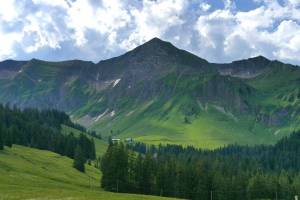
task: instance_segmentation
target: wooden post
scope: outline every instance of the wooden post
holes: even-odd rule
[[[211,195],[210,193],[211,199],[212,200],[213,200],[213,191],[211,189]]]

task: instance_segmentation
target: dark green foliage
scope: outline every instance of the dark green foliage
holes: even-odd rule
[[[75,154],[74,149],[79,145],[83,153],[84,162],[88,159],[95,160],[95,145],[93,140],[82,134],[79,138],[71,134],[67,135],[61,134],[61,126],[62,124],[73,127],[80,127],[80,126],[72,123],[68,115],[63,112],[55,110],[46,110],[40,111],[36,109],[27,109],[21,110],[15,107],[11,109],[8,105],[4,107],[0,103],[0,150],[3,145],[10,147],[14,144],[22,145],[40,149],[49,150],[74,159]]]
[[[90,139],[85,136],[86,135],[81,134],[79,137],[79,144],[82,148],[83,154],[86,159],[90,159],[94,160],[96,159],[95,148],[95,144],[93,139]]]
[[[4,142],[5,146],[10,147],[12,147],[13,143],[13,137],[12,132],[8,129],[7,128],[4,134]]]
[[[3,134],[3,130],[1,124],[0,127],[0,150],[3,150],[4,148]]]
[[[186,115],[184,118],[184,123],[189,124],[191,123],[188,117]]]
[[[292,199],[294,195],[299,195],[300,178],[300,132],[292,134],[289,138],[283,139],[273,146],[259,146],[251,147],[234,145],[212,151],[174,145],[158,146],[147,146],[141,143],[133,144],[124,147],[123,143],[117,144],[111,144],[103,158],[101,164],[101,168],[103,173],[102,184],[103,188],[110,191],[125,192],[130,192],[182,198],[187,199],[210,199],[212,195],[214,199],[220,200],[259,199],[287,199]]]
[[[85,165],[84,167],[85,161],[85,156],[80,145],[77,145],[75,151],[74,160],[73,167],[82,172],[85,172]]]
[[[101,181],[102,187],[106,189],[111,191],[122,192],[127,192],[128,188],[128,157],[129,157],[127,149],[125,148],[123,144],[119,144],[121,145],[109,145],[109,146],[106,153],[103,157],[101,161],[101,168],[103,175]]]

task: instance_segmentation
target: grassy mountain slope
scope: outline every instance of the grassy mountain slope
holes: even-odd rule
[[[123,138],[132,137],[137,140],[153,143],[165,142],[170,143],[191,144],[202,147],[212,148],[232,143],[249,144],[272,143],[300,127],[300,69],[296,66],[269,60],[261,56],[226,64],[213,64],[185,51],[178,49],[171,44],[156,38],[125,54],[96,64],[83,61],[48,62],[37,60],[33,60],[21,63],[14,61],[0,63],[0,102],[16,104],[22,107],[32,106],[41,108],[52,107],[66,111],[76,121],[106,137],[110,136]]]
[[[72,160],[70,159],[48,151],[39,150],[21,146],[15,145],[11,149],[7,148],[3,151],[0,151],[0,199],[11,200],[37,199],[42,200],[50,200],[55,199],[68,200],[72,199],[77,200],[84,200],[91,199],[95,200],[114,199],[126,200],[153,199],[167,199],[165,198],[139,195],[121,194],[111,193],[103,191],[100,187],[100,179],[101,175],[100,171],[93,167],[86,165],[86,173],[81,173],[72,167]]]
[[[273,143],[278,140],[281,136],[273,137],[274,130],[268,129],[264,126],[258,123],[255,123],[255,119],[251,118],[253,116],[242,116],[238,118],[231,113],[224,110],[220,107],[212,104],[207,104],[202,111],[199,105],[199,112],[195,115],[187,116],[181,112],[180,108],[171,106],[166,103],[158,110],[149,111],[151,109],[149,105],[139,107],[115,117],[113,119],[109,116],[100,123],[91,128],[120,138],[132,137],[136,140],[154,144],[165,143],[170,143],[199,146],[209,148],[214,148],[233,143],[248,144],[259,144],[264,143],[268,144]],[[144,107],[149,106],[148,110]],[[187,117],[187,123],[185,120]]]

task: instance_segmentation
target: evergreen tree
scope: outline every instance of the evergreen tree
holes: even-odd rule
[[[114,174],[114,170],[113,166],[115,161],[114,162],[113,153],[113,149],[114,147],[112,143],[108,145],[108,147],[105,154],[103,156],[100,163],[100,167],[102,172],[101,185],[103,188],[109,191],[114,191],[113,189],[115,185]]]
[[[153,178],[153,163],[151,155],[148,153],[147,153],[143,161],[142,166],[141,181],[140,185],[142,193],[146,194],[150,194],[153,188],[152,184]]]
[[[10,147],[11,148],[13,144],[13,140],[12,135],[9,129],[6,129],[5,134],[5,138],[4,136],[5,142],[5,146]]]
[[[299,159],[300,153],[300,132],[293,134],[290,138],[285,138],[273,146],[257,146],[253,147],[233,145],[211,151],[198,149],[191,147],[185,147],[174,145],[147,146],[141,143],[138,143],[125,146],[121,143],[117,144],[110,144],[101,161],[102,177],[102,186],[105,190],[120,192],[132,192],[146,194],[152,194],[190,199],[210,199],[212,194],[213,199],[223,200],[258,199],[290,199],[299,193],[300,179],[299,169],[300,165]]]
[[[85,161],[84,154],[81,147],[79,146],[81,145],[77,145],[75,151],[74,160],[73,167],[82,172],[85,172],[85,165],[84,167]]]
[[[126,192],[126,190],[128,187],[128,152],[123,143],[116,145],[116,150],[115,148],[114,155],[115,165],[113,166],[115,170],[116,181],[117,187],[117,192]]]
[[[3,135],[3,130],[0,124],[0,150],[3,150],[4,148]]]
[[[135,185],[134,187],[137,191],[141,192],[141,188],[143,187],[143,159],[141,154],[138,154],[138,156],[135,162],[134,168],[133,170],[135,173],[134,178],[135,182],[134,180]]]
[[[89,152],[89,159],[94,160],[96,159],[96,156],[95,143],[94,139],[92,138],[89,143],[90,143],[89,147],[90,145]]]
[[[260,173],[257,173],[256,175],[249,180],[248,191],[248,192],[250,199],[264,199],[268,198],[267,193],[268,189],[267,188],[266,179],[265,181],[265,176]]]

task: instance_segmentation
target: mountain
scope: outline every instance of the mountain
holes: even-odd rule
[[[78,122],[106,137],[110,136],[123,138],[130,137],[136,140],[151,143],[169,143],[190,144],[203,147],[213,148],[233,143],[248,144],[273,143],[291,132],[300,128],[300,68],[277,61],[272,61],[260,56],[225,64],[210,63],[186,51],[178,49],[170,43],[155,38],[121,56],[95,63],[77,60],[58,62],[48,62],[34,59],[29,61],[4,61],[0,63],[0,102],[14,104],[23,107],[54,108],[66,111],[71,115],[73,120]]]

